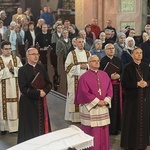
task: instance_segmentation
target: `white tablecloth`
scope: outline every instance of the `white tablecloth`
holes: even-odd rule
[[[78,150],[84,149],[89,147],[93,146],[93,137],[86,134],[80,129],[77,127],[73,125],[70,126],[70,127],[60,130],[43,135],[32,139],[19,144],[8,149],[9,150],[66,150],[70,147],[76,148]]]

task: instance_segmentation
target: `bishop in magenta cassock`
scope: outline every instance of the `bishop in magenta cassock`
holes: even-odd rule
[[[109,133],[109,127],[110,121],[109,110],[107,109],[111,108],[111,100],[113,91],[112,90],[112,85],[110,79],[106,73],[102,71],[98,70],[100,64],[100,60],[99,59],[96,55],[93,55],[89,57],[88,61],[89,67],[90,69],[81,76],[78,82],[78,84],[76,92],[75,99],[74,103],[80,105],[80,106],[81,128],[84,132],[94,137],[94,147],[88,148],[91,150],[110,150]]]

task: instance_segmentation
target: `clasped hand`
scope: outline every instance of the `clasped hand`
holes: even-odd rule
[[[8,64],[7,65],[7,66],[9,70],[12,69],[13,69],[12,61],[10,60]]]
[[[39,90],[40,92],[40,97],[44,97],[46,94],[43,90]]]
[[[111,79],[114,80],[121,78],[119,77],[121,76],[117,73],[113,73],[112,75],[111,73]]]
[[[102,100],[100,100],[97,105],[102,107],[103,106],[107,106],[108,104],[106,101]]]
[[[147,82],[143,80],[142,80],[138,82],[137,83],[138,87],[145,88],[147,86]]]
[[[87,69],[87,64],[82,64],[81,63],[80,68],[84,70],[85,69]]]

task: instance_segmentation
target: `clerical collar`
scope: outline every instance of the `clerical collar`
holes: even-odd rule
[[[109,57],[111,56],[106,55],[109,59],[113,59],[113,56]]]
[[[95,73],[99,72],[98,71],[98,69],[96,70],[90,68],[89,70]]]
[[[28,62],[28,64],[34,67],[37,65],[35,63],[34,65]]]
[[[47,34],[47,32],[42,32],[43,34]]]
[[[135,64],[140,65],[141,61],[134,61]]]

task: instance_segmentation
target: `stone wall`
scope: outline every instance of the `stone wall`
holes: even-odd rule
[[[140,35],[142,30],[143,30],[144,25],[147,23],[147,0],[87,0],[75,0],[75,9],[76,13],[75,18],[76,25],[80,28],[78,29],[83,29],[85,24],[87,23],[91,23],[91,19],[95,17],[98,19],[98,24],[100,25],[101,29],[104,29],[106,26],[107,20],[112,20],[113,24],[117,31],[118,32],[127,25],[129,25],[134,28],[136,29],[136,35]]]

